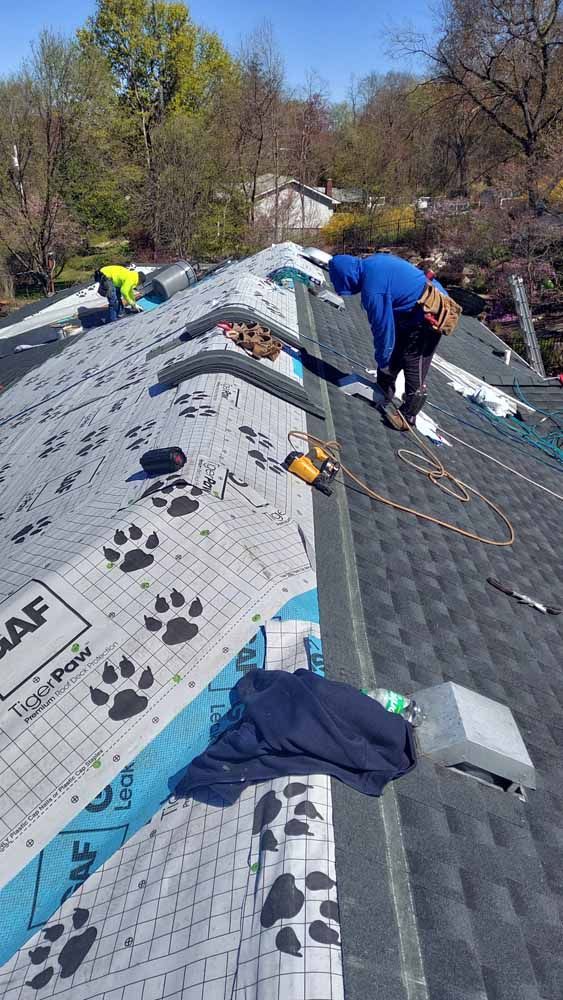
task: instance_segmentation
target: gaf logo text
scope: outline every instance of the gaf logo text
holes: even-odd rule
[[[33,580],[0,605],[0,701],[5,701],[26,681],[40,672],[90,627],[90,623],[50,587],[41,581]]]

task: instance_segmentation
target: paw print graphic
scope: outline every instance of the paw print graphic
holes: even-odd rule
[[[172,477],[172,481],[159,481],[155,483],[143,494],[143,498],[151,496],[153,506],[160,509],[166,509],[166,513],[171,517],[184,517],[195,513],[199,508],[199,502],[194,498],[202,495],[202,490],[194,486],[189,487],[185,480]],[[183,491],[178,495],[177,491]],[[163,495],[154,495],[158,493]]]
[[[16,544],[20,544],[27,540],[28,537],[32,537],[41,534],[51,522],[51,519],[47,517],[42,517],[36,522],[27,525],[14,534],[10,540]]]
[[[138,425],[130,429],[125,435],[125,439],[132,439],[126,447],[127,450],[136,450],[150,442],[152,428],[155,426],[156,420],[151,420],[142,425]]]
[[[33,391],[36,392],[43,389],[49,385],[49,379],[42,379],[38,381],[33,386]]]
[[[54,419],[60,415],[61,408],[56,406],[57,407],[50,407],[44,411],[42,415],[37,421],[38,424],[43,424],[48,422],[52,419]]]
[[[108,711],[108,717],[113,721],[121,721],[129,719],[143,711],[147,707],[148,699],[132,687],[120,690],[114,695],[113,702]],[[118,674],[116,668],[107,660],[100,679],[104,685],[114,685],[118,680]],[[136,683],[139,690],[144,691],[149,690],[154,683],[154,677],[150,667],[145,667]],[[96,707],[107,705],[111,695],[100,688],[90,687],[91,700]],[[119,669],[121,677],[129,680],[135,676],[136,668],[132,661],[123,656],[119,663]]]
[[[216,410],[210,408],[208,404],[204,404],[203,400],[209,398],[209,394],[202,392],[196,392],[192,393],[186,393],[175,400],[175,405],[183,406],[188,403],[190,404],[180,411],[179,416],[190,419],[194,419],[197,415],[208,417],[216,414]]]
[[[137,364],[127,371],[127,383],[125,384],[130,384],[135,381],[141,378],[146,372],[147,367],[146,364]]]
[[[177,361],[180,360],[173,354],[168,356],[163,363],[163,370],[165,370],[171,366]]]
[[[10,425],[12,429],[16,429],[27,424],[32,418],[32,414],[22,416],[19,420],[11,421]],[[38,420],[37,423],[45,423],[47,420]]]
[[[61,450],[66,445],[66,438],[68,434],[68,430],[65,430],[54,435],[42,442],[43,451],[38,456],[39,459],[43,459]]]
[[[266,468],[273,473],[277,475],[283,474],[283,470],[277,461],[269,456],[264,456],[259,450],[251,449],[248,454],[254,461],[257,467],[262,470],[266,470]]]
[[[94,388],[100,388],[112,381],[116,374],[117,373],[112,370],[108,372],[101,372],[95,379],[94,383]]]
[[[168,599],[158,594],[154,606],[155,613],[160,617],[153,617],[145,616],[145,626],[149,632],[159,632],[166,623],[165,631],[160,637],[163,643],[167,645],[175,645],[182,644],[191,640],[198,634],[199,628],[194,622],[183,616],[170,617],[164,618],[186,605],[185,596],[173,588]],[[195,597],[192,601],[187,612],[189,619],[199,618],[204,610],[199,598]]]
[[[280,466],[276,459],[262,453],[269,450],[273,445],[269,438],[260,432],[256,432],[252,427],[245,425],[239,427],[239,430],[250,443],[258,445],[260,447],[249,450],[248,454],[254,461],[257,467],[264,471],[268,469],[277,475],[283,474],[283,470]]]
[[[110,569],[117,564],[123,573],[134,573],[147,568],[154,562],[154,557],[151,553],[159,546],[160,542],[157,533],[153,531],[143,543],[144,548],[136,547],[129,548],[124,552],[105,546],[103,548],[103,553]],[[129,540],[139,542],[144,538],[144,533],[138,526],[131,524],[128,530],[128,537],[122,529],[117,529],[112,539],[115,545],[121,547],[128,544]]]
[[[261,431],[257,432],[251,427],[247,425],[243,425],[238,428],[240,433],[252,444],[256,444],[266,450],[274,446],[267,436],[262,434]]]
[[[270,887],[260,914],[260,923],[264,929],[274,928],[278,921],[289,921],[295,919],[302,911],[305,905],[315,901],[317,893],[322,894],[317,919],[312,921],[307,930],[309,938],[317,944],[340,945],[339,931],[334,925],[339,923],[338,903],[328,895],[336,886],[336,882],[325,872],[316,870],[307,873],[304,880],[290,872],[284,872],[277,877]],[[260,836],[260,858],[266,852],[278,853],[281,822],[275,831],[271,828],[285,805],[276,791],[272,790],[263,794],[255,806],[252,833]],[[283,831],[287,837],[314,836],[308,824],[299,817],[324,822],[324,818],[307,796],[308,790],[313,786],[297,781],[287,783],[283,790],[283,796],[291,806],[294,799],[300,799],[293,809],[293,817],[284,824]],[[293,927],[286,924],[276,933],[275,944],[280,952],[302,959],[302,943],[297,932],[302,935],[305,929],[302,920]],[[259,860],[256,871],[262,866]]]
[[[74,934],[68,938],[57,956],[60,979],[70,978],[77,971],[84,961],[96,939],[98,931],[96,927],[88,927],[80,933]],[[65,931],[64,923],[58,923],[45,928],[43,932],[44,943],[29,951],[29,956],[32,966],[44,965],[45,966],[30,979],[26,981],[25,985],[37,991],[43,989],[51,980],[55,972],[54,964],[43,965],[50,957],[52,945],[60,939]],[[89,920],[89,910],[82,908],[75,908],[72,918],[73,931],[80,931]]]
[[[77,451],[78,455],[83,457],[96,450],[105,444],[107,440],[105,436],[109,428],[107,424],[97,429],[89,432],[82,438],[80,443],[84,446]]]

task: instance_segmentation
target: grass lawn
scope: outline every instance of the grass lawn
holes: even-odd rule
[[[129,244],[127,240],[119,239],[109,240],[99,236],[94,242],[94,238],[87,253],[69,258],[60,274],[55,280],[55,288],[63,288],[75,283],[86,283],[90,282],[96,269],[108,264],[117,264],[128,265],[131,261]]]

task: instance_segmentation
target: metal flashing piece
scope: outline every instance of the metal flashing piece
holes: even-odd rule
[[[346,395],[357,396],[364,398],[375,405],[382,404],[385,400],[385,396],[383,392],[376,382],[358,374],[350,374],[342,377],[338,381],[338,385]]]
[[[299,251],[301,256],[322,268],[327,269],[331,259],[332,259],[332,255],[318,248],[312,247],[305,247]]]

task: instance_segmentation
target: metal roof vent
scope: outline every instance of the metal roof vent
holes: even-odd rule
[[[332,255],[320,249],[312,247],[307,247],[300,250],[300,255],[325,269],[327,269],[331,259],[332,259]]]
[[[525,799],[525,788],[536,788],[535,770],[511,710],[506,706],[452,682],[448,682],[415,692],[415,697],[425,719],[416,733],[420,750],[425,756],[497,788],[513,792]]]

